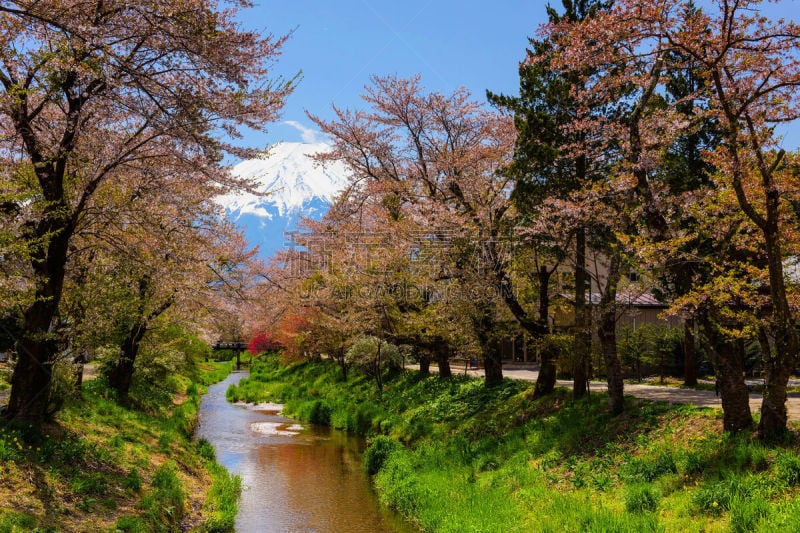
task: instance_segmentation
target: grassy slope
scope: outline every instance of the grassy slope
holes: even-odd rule
[[[379,398],[372,383],[356,376],[343,385],[335,365],[323,362],[281,367],[273,357],[256,366],[250,379],[228,390],[229,400],[284,402],[294,417],[372,436],[374,443],[367,455],[381,498],[429,531],[800,531],[800,461],[796,445],[765,447],[748,436],[721,435],[721,412],[687,406],[673,406],[628,398],[626,415],[611,417],[604,396],[593,395],[588,401],[572,402],[565,390],[541,400],[532,400],[532,384],[509,381],[489,391],[479,381],[459,377],[445,383],[434,377],[422,380],[416,374],[394,377]],[[376,435],[386,435],[406,445],[401,446]]]
[[[214,462],[213,448],[206,442],[193,442],[191,436],[204,386],[224,378],[230,371],[230,364],[204,364],[199,367],[194,383],[186,378],[169,379],[165,389],[154,388],[138,399],[146,410],[128,409],[108,398],[99,381],[85,382],[83,397],[60,412],[55,421],[41,432],[23,427],[0,427],[0,533],[15,531],[172,531],[191,528],[222,531],[232,529],[240,481]]]

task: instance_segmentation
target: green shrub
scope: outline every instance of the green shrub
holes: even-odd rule
[[[782,452],[775,461],[775,470],[777,479],[789,486],[794,486],[800,484],[800,457],[791,452]]]
[[[380,498],[383,503],[407,516],[414,516],[421,505],[423,493],[419,478],[407,454],[403,453],[393,453],[376,476],[375,483],[379,490]]]
[[[7,440],[3,437],[0,437],[0,461],[11,461],[17,459],[18,455],[19,448],[12,439]]]
[[[215,460],[215,451],[213,446],[206,438],[201,438],[197,441],[196,445],[199,455],[205,459],[211,461]]]
[[[115,525],[115,530],[127,533],[148,533],[152,530],[141,517],[125,516],[118,519]]]
[[[671,453],[663,452],[654,458],[649,458],[633,459],[623,467],[623,475],[633,481],[638,481],[651,482],[663,475],[677,472],[677,467]]]
[[[736,495],[730,500],[730,522],[731,530],[735,533],[747,533],[755,530],[759,522],[769,514],[769,506],[766,500],[762,497],[757,495],[753,496],[747,495],[742,496]]]
[[[177,475],[177,468],[173,462],[169,462],[162,465],[156,470],[152,483],[152,490],[143,496],[141,504],[151,526],[170,525],[177,525],[184,514],[185,496],[181,483]],[[172,530],[170,526],[165,530]]]
[[[34,516],[24,513],[4,510],[0,510],[0,533],[14,533],[32,530],[36,525],[36,519]]]
[[[693,495],[692,501],[695,506],[702,511],[714,515],[718,515],[723,511],[730,511],[732,503],[738,499],[753,499],[768,495],[770,491],[765,478],[755,475],[733,475],[723,480],[703,487]]]
[[[686,450],[681,450],[676,455],[676,459],[675,461],[677,472],[683,475],[692,476],[700,474],[704,472],[708,466],[709,462],[705,455],[699,452]]]
[[[329,425],[331,421],[331,408],[325,401],[319,400],[314,400],[308,415],[308,421],[313,424],[322,425]]]
[[[209,517],[201,528],[202,531],[213,532],[230,532],[234,531],[236,517],[238,510],[237,503],[241,493],[241,478],[230,474],[224,467],[214,463],[210,468],[213,482],[206,503],[206,509],[210,510]]]
[[[122,484],[125,489],[135,492],[139,492],[141,490],[142,482],[141,478],[137,469],[134,466],[129,472],[124,479]]]
[[[72,481],[72,490],[78,494],[101,495],[106,494],[108,487],[108,482],[102,474],[96,473],[86,476],[81,476]]]
[[[384,466],[392,454],[403,447],[398,441],[386,436],[380,435],[375,438],[364,454],[364,464],[368,475],[373,476],[377,474]]]
[[[734,437],[733,449],[730,454],[729,466],[740,469],[752,468],[758,470],[762,470],[766,468],[768,464],[768,450],[759,442],[752,440],[749,435],[738,435]]]
[[[638,513],[655,511],[658,505],[660,494],[652,486],[644,484],[639,484],[628,487],[625,496],[625,506],[628,513]]]

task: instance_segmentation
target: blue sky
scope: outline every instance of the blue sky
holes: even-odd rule
[[[244,26],[278,35],[295,30],[276,66],[276,72],[288,78],[301,70],[304,77],[284,109],[282,120],[311,126],[304,111],[329,118],[332,103],[345,108],[361,107],[360,96],[371,75],[395,74],[401,76],[422,75],[423,84],[429,89],[446,92],[465,85],[476,98],[484,99],[486,88],[498,92],[516,92],[518,88],[517,64],[523,58],[529,37],[546,17],[545,3],[533,1],[510,1],[491,3],[476,1],[409,0],[388,2],[375,0],[287,1],[256,0],[256,7],[245,11]],[[247,141],[259,145],[282,140],[289,141],[301,140],[300,131],[282,122],[271,126],[268,136],[248,136]]]
[[[281,122],[271,125],[267,135],[247,134],[244,140],[249,146],[263,147],[278,141],[303,141],[302,128],[312,126],[304,111],[327,118],[331,118],[331,103],[343,108],[362,107],[359,96],[372,75],[396,74],[403,77],[421,73],[423,83],[428,89],[447,92],[461,86],[467,87],[476,98],[483,99],[486,90],[516,94],[518,87],[517,63],[523,58],[529,37],[546,18],[546,2],[510,0],[490,3],[473,0],[410,0],[389,2],[382,0],[255,0],[257,6],[244,12],[242,22],[246,28],[279,35],[293,33],[275,67],[275,73],[289,78],[301,71],[303,78],[284,108]],[[782,0],[776,4],[765,3],[763,8],[771,15],[800,20],[800,0]],[[789,127],[785,145],[790,148],[800,145],[800,126]],[[561,6],[560,0],[551,0],[554,5]],[[313,138],[309,132],[304,140]]]

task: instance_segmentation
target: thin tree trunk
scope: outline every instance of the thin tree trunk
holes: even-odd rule
[[[376,357],[375,370],[375,377],[379,395],[381,395],[383,388],[382,384],[381,361],[381,351],[382,341],[378,340],[378,345]]]
[[[338,349],[335,357],[338,363],[342,373],[342,380],[347,383],[348,377],[348,365],[346,361],[346,356],[343,349]]]
[[[138,307],[138,318],[136,323],[129,331],[121,346],[121,356],[117,364],[107,375],[109,386],[117,391],[120,399],[125,401],[129,392],[135,370],[135,362],[138,355],[141,343],[152,321],[166,311],[174,303],[171,298],[162,303],[159,307],[147,314],[145,310],[150,282],[149,276],[145,276],[139,280],[138,293],[139,300]],[[241,352],[237,347],[236,360],[236,369],[239,370]]]
[[[622,258],[618,250],[614,250],[611,254],[608,274],[605,287],[600,301],[601,313],[598,334],[605,363],[611,411],[615,415],[622,413],[624,409],[624,385],[621,367],[617,351],[616,326],[616,302],[617,288],[621,275],[621,264]]]
[[[788,381],[792,368],[798,357],[798,342],[794,323],[788,303],[783,275],[782,252],[778,237],[777,223],[764,230],[767,254],[773,310],[774,349],[765,361],[765,386],[758,429],[759,436],[763,439],[770,440],[783,436],[786,432],[788,419],[786,406]]]
[[[80,396],[82,388],[84,368],[85,363],[87,362],[87,358],[85,352],[83,352],[77,356],[73,359],[73,363],[77,365],[77,371],[75,377],[75,385],[78,396]]]
[[[534,397],[540,397],[552,393],[555,387],[556,381],[556,354],[551,343],[545,342],[540,352],[540,367],[534,391]],[[549,312],[549,281],[553,271],[548,271],[546,267],[542,266],[538,271],[539,293],[539,322],[543,324],[548,324]]]
[[[684,385],[689,386],[693,386],[697,385],[696,363],[695,334],[694,336],[694,320],[691,316],[684,321],[684,337],[683,341],[684,363]]]
[[[587,368],[591,343],[591,339],[589,331],[589,322],[587,318],[586,289],[587,274],[586,269],[586,235],[585,228],[579,227],[576,233],[575,293],[575,363],[573,369],[573,397],[578,398],[584,397],[588,389],[588,381]],[[589,338],[587,343],[587,334]]]

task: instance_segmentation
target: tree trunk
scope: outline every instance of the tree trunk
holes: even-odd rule
[[[616,326],[616,302],[617,288],[621,275],[621,266],[622,258],[618,250],[613,250],[611,253],[609,269],[600,304],[601,309],[600,324],[598,328],[598,334],[606,368],[609,398],[612,414],[616,415],[624,412],[624,386],[621,367],[617,351]]]
[[[111,369],[107,375],[108,382],[110,387],[117,391],[118,395],[121,400],[125,400],[128,396],[135,368],[135,361],[139,351],[141,341],[147,330],[146,324],[138,323],[131,329],[121,345],[121,355],[119,360],[115,366]]]
[[[433,346],[435,358],[439,368],[439,375],[440,379],[450,379],[452,376],[452,372],[449,360],[449,345],[445,339],[437,339]]]
[[[694,332],[694,318],[687,318],[684,322],[684,337],[683,341],[684,361],[684,386],[693,386],[697,385],[696,363],[695,337]]]
[[[575,354],[573,372],[573,397],[578,398],[584,397],[588,389],[588,381],[587,368],[591,346],[591,334],[590,334],[586,300],[586,283],[588,278],[586,271],[586,235],[585,228],[581,227],[577,229],[576,238],[575,287]]]
[[[342,373],[342,380],[347,383],[348,377],[348,366],[346,360],[346,356],[343,350],[339,349],[336,354],[335,357],[338,363]]]
[[[75,387],[78,394],[80,396],[82,388],[84,368],[85,363],[88,361],[88,358],[85,351],[82,351],[80,355],[76,356],[73,360],[73,363],[77,365],[77,370],[75,378]]]
[[[52,362],[54,350],[51,341],[45,339],[37,340],[28,336],[36,330],[47,332],[47,328],[31,327],[34,323],[26,317],[26,334],[19,343],[17,360],[11,380],[11,392],[5,417],[9,420],[25,421],[39,426],[46,419],[49,409],[49,402]]]
[[[485,372],[485,385],[489,387],[501,384],[503,380],[502,363],[499,347],[496,341],[491,338],[484,347],[483,353]]]
[[[787,411],[786,407],[788,379],[798,356],[798,343],[795,326],[787,300],[782,262],[783,256],[778,236],[777,222],[764,230],[773,309],[774,353],[772,349],[765,362],[765,387],[761,410],[761,418],[758,428],[759,435],[762,439],[771,440],[783,436],[787,430]],[[773,208],[777,210],[777,205]]]
[[[540,266],[538,271],[539,309],[539,322],[545,326],[549,332],[549,281],[554,270],[548,270],[546,266]]]
[[[493,309],[490,304],[479,304],[475,314],[472,318],[473,330],[481,348],[484,363],[485,381],[485,385],[489,387],[500,384],[503,380],[502,365],[502,361],[499,347],[494,335],[494,328]]]
[[[770,358],[765,364],[765,384],[761,410],[761,418],[758,428],[759,436],[763,439],[770,440],[781,436],[787,432],[787,411],[786,407],[787,395],[787,386],[791,371],[791,364],[781,364],[774,358]]]
[[[17,351],[18,358],[11,380],[11,391],[5,418],[40,425],[49,415],[51,377],[57,351],[51,330],[61,299],[66,266],[68,245],[72,232],[71,224],[58,210],[67,208],[54,202],[50,208],[55,213],[46,217],[36,230],[36,234],[43,239],[50,236],[46,251],[36,255],[31,262],[32,269],[40,281],[35,292],[33,304],[23,313],[22,334]]]
[[[375,362],[375,373],[376,385],[378,390],[378,394],[381,395],[383,388],[382,380],[381,361],[381,353],[382,341],[379,340]]]
[[[556,381],[556,369],[554,348],[551,343],[546,343],[542,348],[540,354],[540,365],[539,374],[536,383],[534,393],[534,397],[540,397],[552,393],[555,387]]]
[[[426,377],[430,375],[430,359],[429,354],[422,349],[419,354],[419,372],[422,377]]]
[[[724,337],[709,317],[705,316],[700,319],[703,332],[707,339],[722,402],[723,414],[723,427],[725,431],[736,432],[751,429],[753,424],[749,403],[749,394],[743,377],[744,371],[744,360],[742,354],[733,341]]]
[[[540,352],[540,367],[534,391],[534,397],[540,397],[552,393],[555,387],[556,381],[556,367],[555,360],[557,355],[554,347],[550,342],[545,342]],[[539,322],[543,324],[548,324],[549,312],[549,280],[554,270],[548,272],[547,268],[543,266],[538,270],[539,292]]]

